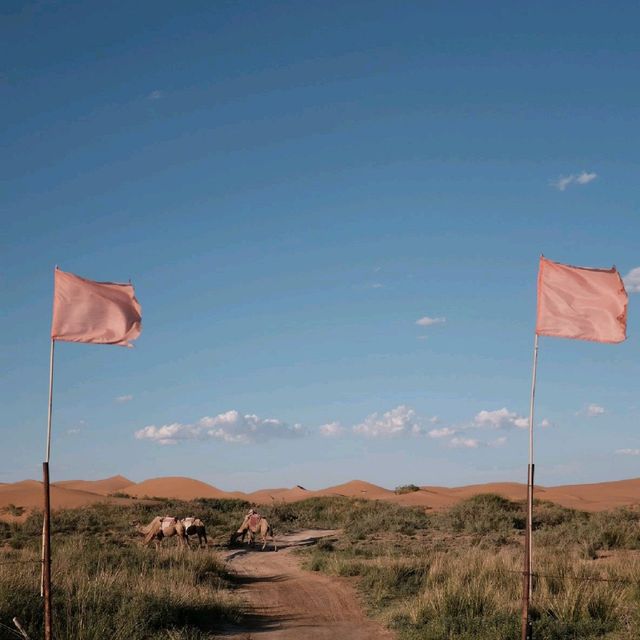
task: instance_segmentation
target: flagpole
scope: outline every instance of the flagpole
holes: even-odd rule
[[[41,595],[44,600],[44,640],[52,640],[52,607],[51,584],[51,558],[50,535],[50,498],[49,465],[51,446],[52,409],[54,364],[55,340],[51,338],[50,357],[49,395],[47,429],[47,438],[45,454],[45,461],[43,465],[44,513],[43,519],[42,552]]]
[[[523,580],[522,615],[521,640],[532,640],[532,629],[529,617],[530,602],[532,594],[532,563],[533,541],[532,529],[533,507],[534,475],[534,441],[533,437],[535,397],[538,353],[538,335],[536,331],[534,342],[534,347],[529,419],[529,455],[527,481],[527,514],[526,523]]]
[[[49,388],[48,418],[47,429],[47,439],[45,461],[48,465],[50,459],[51,441],[52,410],[53,388],[54,357],[55,347],[55,339],[51,338],[50,357],[50,365]]]

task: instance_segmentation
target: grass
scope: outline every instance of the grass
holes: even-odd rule
[[[217,637],[214,632],[222,625],[239,620],[242,616],[241,603],[232,590],[232,582],[221,561],[210,551],[179,550],[172,539],[165,541],[160,551],[142,547],[132,523],[137,520],[145,523],[158,513],[158,505],[137,503],[131,506],[99,504],[81,509],[56,511],[52,518],[52,565],[54,637],[58,640],[145,640],[149,638],[169,640],[198,640]],[[39,594],[40,567],[38,563],[41,514],[35,512],[22,524],[0,523],[0,614],[0,624],[11,627],[12,616],[17,616],[32,638],[41,637],[42,603]],[[247,504],[231,500],[221,505],[215,501],[184,503],[171,501],[161,504],[162,513],[191,514],[206,518],[214,542],[224,543],[244,512]],[[0,639],[16,637],[5,630],[0,625]]]
[[[433,513],[415,520],[413,532],[405,528],[404,517],[388,504],[371,502],[368,509],[377,513],[363,518],[366,528],[347,519],[346,536],[338,542],[319,545],[307,554],[307,568],[334,575],[357,577],[359,589],[370,613],[395,630],[402,640],[503,640],[519,638],[524,506],[489,493],[461,502],[447,512]],[[537,503],[535,524],[535,571],[546,576],[535,579],[532,612],[535,640],[630,640],[636,637],[640,619],[640,546],[640,513],[629,509],[589,515],[547,503]],[[594,559],[584,553],[585,540],[594,547]]]
[[[226,587],[226,574],[220,562],[213,555],[185,552],[172,547],[161,552],[135,547],[104,547],[94,540],[83,541],[78,536],[56,546],[52,571],[52,580],[55,587],[53,601],[54,637],[61,640],[82,640],[146,638],[158,633],[187,628],[201,633],[211,631],[224,621],[238,619],[241,614],[240,605]],[[0,566],[0,620],[6,621],[16,614],[29,632],[36,638],[42,625],[41,603],[38,590],[40,570],[38,564],[28,564],[16,571],[16,565]],[[15,559],[32,557],[27,551],[21,550]]]
[[[341,528],[344,534],[302,553],[308,569],[355,579],[368,612],[396,631],[400,640],[503,640],[519,637],[524,506],[494,495],[484,495],[465,500],[446,512],[431,512],[384,502],[338,497],[315,498],[291,504],[277,503],[260,508],[278,534],[301,528]],[[224,545],[250,505],[240,500],[200,500],[187,502],[168,500],[153,504],[140,499],[127,506],[99,504],[81,509],[55,512],[52,520],[55,640],[157,640],[206,640],[215,637],[221,626],[237,621],[244,615],[229,575],[212,551],[180,551],[168,539],[159,553],[142,547],[131,523],[146,523],[156,515],[197,516],[205,522],[213,548]],[[640,626],[640,510],[623,509],[608,513],[587,514],[540,501],[535,508],[535,571],[547,577],[535,578],[532,613],[536,640],[632,640]],[[2,624],[10,626],[15,614],[34,638],[41,637],[42,621],[38,563],[41,514],[33,514],[22,524],[0,522],[0,639],[4,639]],[[16,559],[30,564],[1,564]]]

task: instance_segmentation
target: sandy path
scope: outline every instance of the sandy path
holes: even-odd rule
[[[230,567],[237,575],[241,587],[240,594],[246,600],[251,612],[245,628],[230,630],[225,638],[239,640],[393,640],[393,634],[365,616],[352,585],[348,580],[302,570],[299,559],[291,553],[292,549],[311,544],[320,538],[335,535],[336,531],[308,530],[292,535],[278,537],[279,552],[267,551],[231,551],[225,555]]]

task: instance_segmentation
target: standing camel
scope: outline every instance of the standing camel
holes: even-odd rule
[[[249,544],[254,545],[256,536],[260,535],[262,543],[262,550],[266,549],[267,539],[270,535],[275,551],[277,551],[277,547],[272,528],[266,519],[251,510],[244,519],[239,529],[232,535],[231,540],[232,545],[241,534],[243,541],[246,534],[249,536]]]
[[[185,529],[185,535],[188,541],[189,536],[197,535],[199,547],[206,547],[208,543],[205,526],[203,522],[198,518],[193,517],[183,518],[181,522]]]
[[[153,539],[155,543],[156,549],[158,549],[163,539],[177,536],[179,547],[188,546],[187,535],[186,537],[185,528],[181,521],[174,517],[167,516],[161,517],[157,516],[148,525],[144,526],[136,525],[137,531],[145,535],[144,544],[149,545]]]

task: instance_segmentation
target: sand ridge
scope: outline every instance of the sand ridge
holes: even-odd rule
[[[74,480],[54,482],[51,486],[52,509],[77,508],[98,502],[129,503],[130,497],[114,497],[115,493],[127,495],[137,499],[158,497],[191,500],[199,498],[230,498],[241,499],[257,505],[283,502],[288,503],[319,496],[343,496],[386,501],[402,505],[420,507],[431,510],[446,509],[460,501],[482,493],[495,493],[511,500],[525,500],[526,488],[524,484],[506,482],[481,484],[456,487],[421,486],[419,490],[401,494],[368,482],[356,480],[314,491],[299,485],[289,488],[266,489],[248,493],[223,490],[201,481],[186,477],[160,477],[134,483],[121,475],[101,480]],[[535,498],[551,501],[566,507],[587,511],[602,511],[627,506],[640,505],[640,478],[587,484],[564,485],[553,487],[536,486]],[[9,520],[19,519],[6,510],[11,504],[26,511],[21,520],[33,509],[42,509],[43,489],[40,481],[30,479],[12,483],[0,484],[0,519]]]
[[[90,481],[82,480],[76,480],[58,481],[51,484],[62,488],[80,490],[103,495],[107,495],[123,491],[127,487],[135,483],[120,474],[112,477],[101,480]]]
[[[121,492],[138,498],[147,497],[151,498],[156,497],[172,498],[184,500],[190,500],[198,498],[228,498],[243,497],[246,495],[239,492],[226,492],[204,482],[186,477],[175,476],[177,477],[158,477],[124,487]]]

